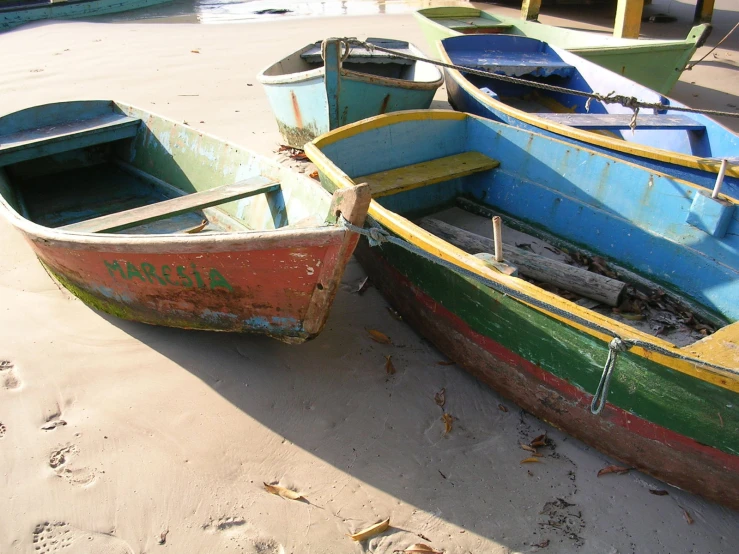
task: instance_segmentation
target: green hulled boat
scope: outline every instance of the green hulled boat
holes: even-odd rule
[[[495,15],[475,8],[457,7],[438,7],[418,10],[415,15],[429,44],[436,52],[436,41],[461,34],[509,34],[534,38],[570,51],[603,67],[609,69],[660,93],[667,93],[679,79],[682,72],[697,48],[704,43],[711,31],[711,24],[704,24],[693,27],[685,40],[628,39],[592,32],[561,28],[515,18]]]

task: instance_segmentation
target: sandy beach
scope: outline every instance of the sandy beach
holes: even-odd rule
[[[356,293],[364,274],[357,262],[350,263],[327,325],[319,339],[294,347],[267,338],[151,327],[99,314],[54,284],[17,232],[0,220],[0,552],[98,554],[243,552],[253,554],[393,552],[421,542],[445,553],[730,553],[739,542],[739,514],[635,472],[597,476],[599,470],[615,462],[525,413],[452,364],[392,314],[375,288]],[[4,114],[36,104],[63,100],[113,98],[172,118],[276,158],[280,138],[263,90],[254,77],[262,68],[311,41],[330,36],[401,37],[430,52],[410,14],[355,17],[291,18],[239,25],[141,23],[47,22],[0,34],[0,111]],[[691,106],[731,110],[739,106],[737,67],[739,36],[735,34],[704,63],[685,73],[671,96]],[[690,29],[693,3],[657,1],[648,9],[680,16],[675,25],[644,24],[644,35],[684,37]],[[716,0],[715,32],[695,58],[707,52],[737,21],[739,12],[731,0]],[[551,441],[539,463],[520,464],[528,454],[519,447],[545,432]],[[354,543],[347,535],[389,517],[391,529],[367,541]],[[608,22],[597,18],[581,25],[562,17],[573,9],[542,14],[541,22],[600,29]],[[292,488],[305,497],[301,502],[266,493],[264,482]],[[454,428],[447,434],[435,396],[443,388]],[[371,341],[370,328],[391,336],[392,346]],[[449,108],[443,87],[432,107]],[[397,373],[388,376],[384,366],[390,354]],[[728,119],[723,124],[739,131],[739,119]]]

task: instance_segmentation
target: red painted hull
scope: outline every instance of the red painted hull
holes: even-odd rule
[[[245,233],[211,238],[199,237],[186,243],[158,240],[123,241],[107,240],[53,240],[26,233],[26,237],[40,260],[57,279],[90,306],[123,318],[158,325],[195,329],[262,333],[291,342],[300,342],[314,337],[322,329],[345,266],[356,244],[357,236],[337,228],[325,229],[259,233]]]
[[[448,356],[475,376],[524,409],[606,454],[670,484],[697,494],[739,511],[739,457],[699,443],[682,435],[608,404],[598,418],[589,412],[591,397],[580,389],[546,371],[470,328],[464,321],[417,288],[363,240],[357,247],[356,255],[376,286],[410,324]]]

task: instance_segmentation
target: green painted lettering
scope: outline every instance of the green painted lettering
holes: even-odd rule
[[[192,269],[198,288],[203,288],[206,286],[205,285],[200,274],[197,269],[194,263],[191,264]]]
[[[177,266],[176,271],[177,271],[177,275],[181,277],[180,285],[187,287],[193,287],[193,283],[189,276],[185,275],[185,266]]]
[[[146,263],[142,263],[140,267],[143,272],[150,283],[153,284],[155,279],[162,285],[165,285],[165,281],[156,274],[156,269],[152,264]]]
[[[220,273],[215,269],[211,269],[209,273],[210,284],[210,288],[213,289],[220,287],[224,288],[232,292],[232,287]]]
[[[174,282],[170,280],[171,270],[170,266],[168,265],[163,265],[161,268],[161,272],[163,277],[166,282],[167,283],[171,285],[177,286],[180,284]]]
[[[129,262],[127,262],[127,278],[130,279],[133,277],[137,277],[141,280],[143,281],[145,279],[133,263]]]
[[[123,270],[117,261],[109,262],[104,260],[104,263],[109,272],[112,277],[115,277],[116,270],[122,278],[126,278],[125,274],[124,274]]]

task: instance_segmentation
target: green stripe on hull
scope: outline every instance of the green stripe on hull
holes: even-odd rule
[[[383,244],[379,254],[412,282],[414,286],[463,320],[475,331],[555,376],[591,394],[595,391],[608,355],[608,345],[579,330],[479,284],[391,244]],[[607,402],[643,419],[730,454],[739,454],[739,406],[735,405],[735,393],[668,368],[630,353],[619,355]]]

